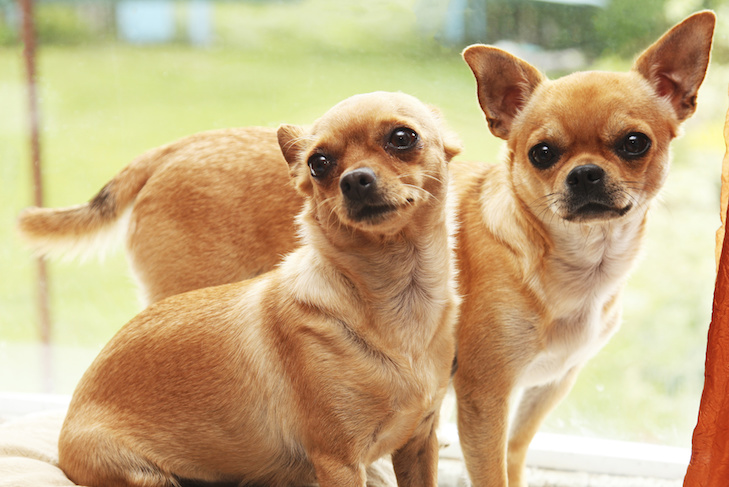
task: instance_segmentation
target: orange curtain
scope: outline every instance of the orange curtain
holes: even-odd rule
[[[729,201],[729,111],[728,109],[725,119],[724,131],[725,149],[725,154],[722,165],[720,206],[721,228],[717,231],[716,238],[716,251],[717,267],[719,263],[723,246]]]
[[[722,174],[721,214],[722,226],[717,233],[717,244],[716,251],[718,267],[714,298],[712,319],[709,330],[705,369],[705,381],[696,428],[693,435],[691,460],[684,481],[684,487],[729,487],[729,239],[724,239],[729,197],[729,110],[725,120],[724,133],[725,143],[727,147],[723,163]]]

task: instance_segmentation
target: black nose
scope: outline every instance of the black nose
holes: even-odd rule
[[[341,177],[340,182],[340,187],[344,196],[350,200],[355,201],[361,201],[368,197],[373,191],[376,186],[376,175],[371,169],[366,167],[352,170]]]
[[[570,171],[566,180],[567,185],[574,191],[580,189],[586,192],[588,192],[600,186],[603,182],[605,175],[604,170],[599,166],[592,164],[579,166]]]

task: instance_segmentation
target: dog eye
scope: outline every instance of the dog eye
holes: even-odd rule
[[[315,178],[320,178],[324,176],[328,173],[330,169],[332,164],[329,158],[322,154],[314,154],[310,156],[307,162],[311,175]]]
[[[419,138],[417,133],[411,129],[406,127],[398,127],[391,133],[387,142],[387,146],[392,149],[399,150],[405,150],[412,149],[417,143]]]
[[[529,154],[529,159],[534,166],[539,169],[547,169],[556,163],[560,156],[559,151],[551,147],[549,144],[541,142],[530,149]]]
[[[635,133],[630,133],[618,144],[617,151],[618,155],[623,158],[630,159],[639,157],[645,154],[651,146],[651,140],[644,133],[633,132]]]

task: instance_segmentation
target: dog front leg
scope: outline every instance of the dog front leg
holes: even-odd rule
[[[575,366],[567,372],[560,380],[541,386],[530,388],[525,391],[517,408],[509,437],[507,458],[509,487],[527,487],[527,482],[524,474],[526,457],[529,445],[547,415],[569,392],[574,384],[580,368]]]
[[[399,487],[437,487],[437,473],[439,446],[435,430],[437,426],[437,412],[421,424],[413,437],[402,447],[392,454],[393,465]]]
[[[508,394],[500,394],[490,391],[486,388],[473,394],[465,393],[461,387],[460,393],[457,385],[458,405],[458,425],[460,440],[465,462],[470,479],[474,487],[505,487],[507,483],[506,449],[508,426]]]
[[[314,466],[319,487],[339,487],[343,486],[362,487],[366,487],[366,472],[365,468],[362,464],[345,462],[333,455],[325,453],[317,453],[310,456],[312,463]]]

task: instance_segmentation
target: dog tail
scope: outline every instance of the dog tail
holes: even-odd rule
[[[137,195],[155,172],[166,160],[165,156],[171,149],[170,145],[145,152],[127,166],[110,181],[87,203],[63,208],[53,208],[31,207],[24,209],[19,215],[17,225],[21,238],[37,255],[48,256],[83,257],[93,253],[102,255],[118,241],[121,234],[126,231],[128,218]]]

